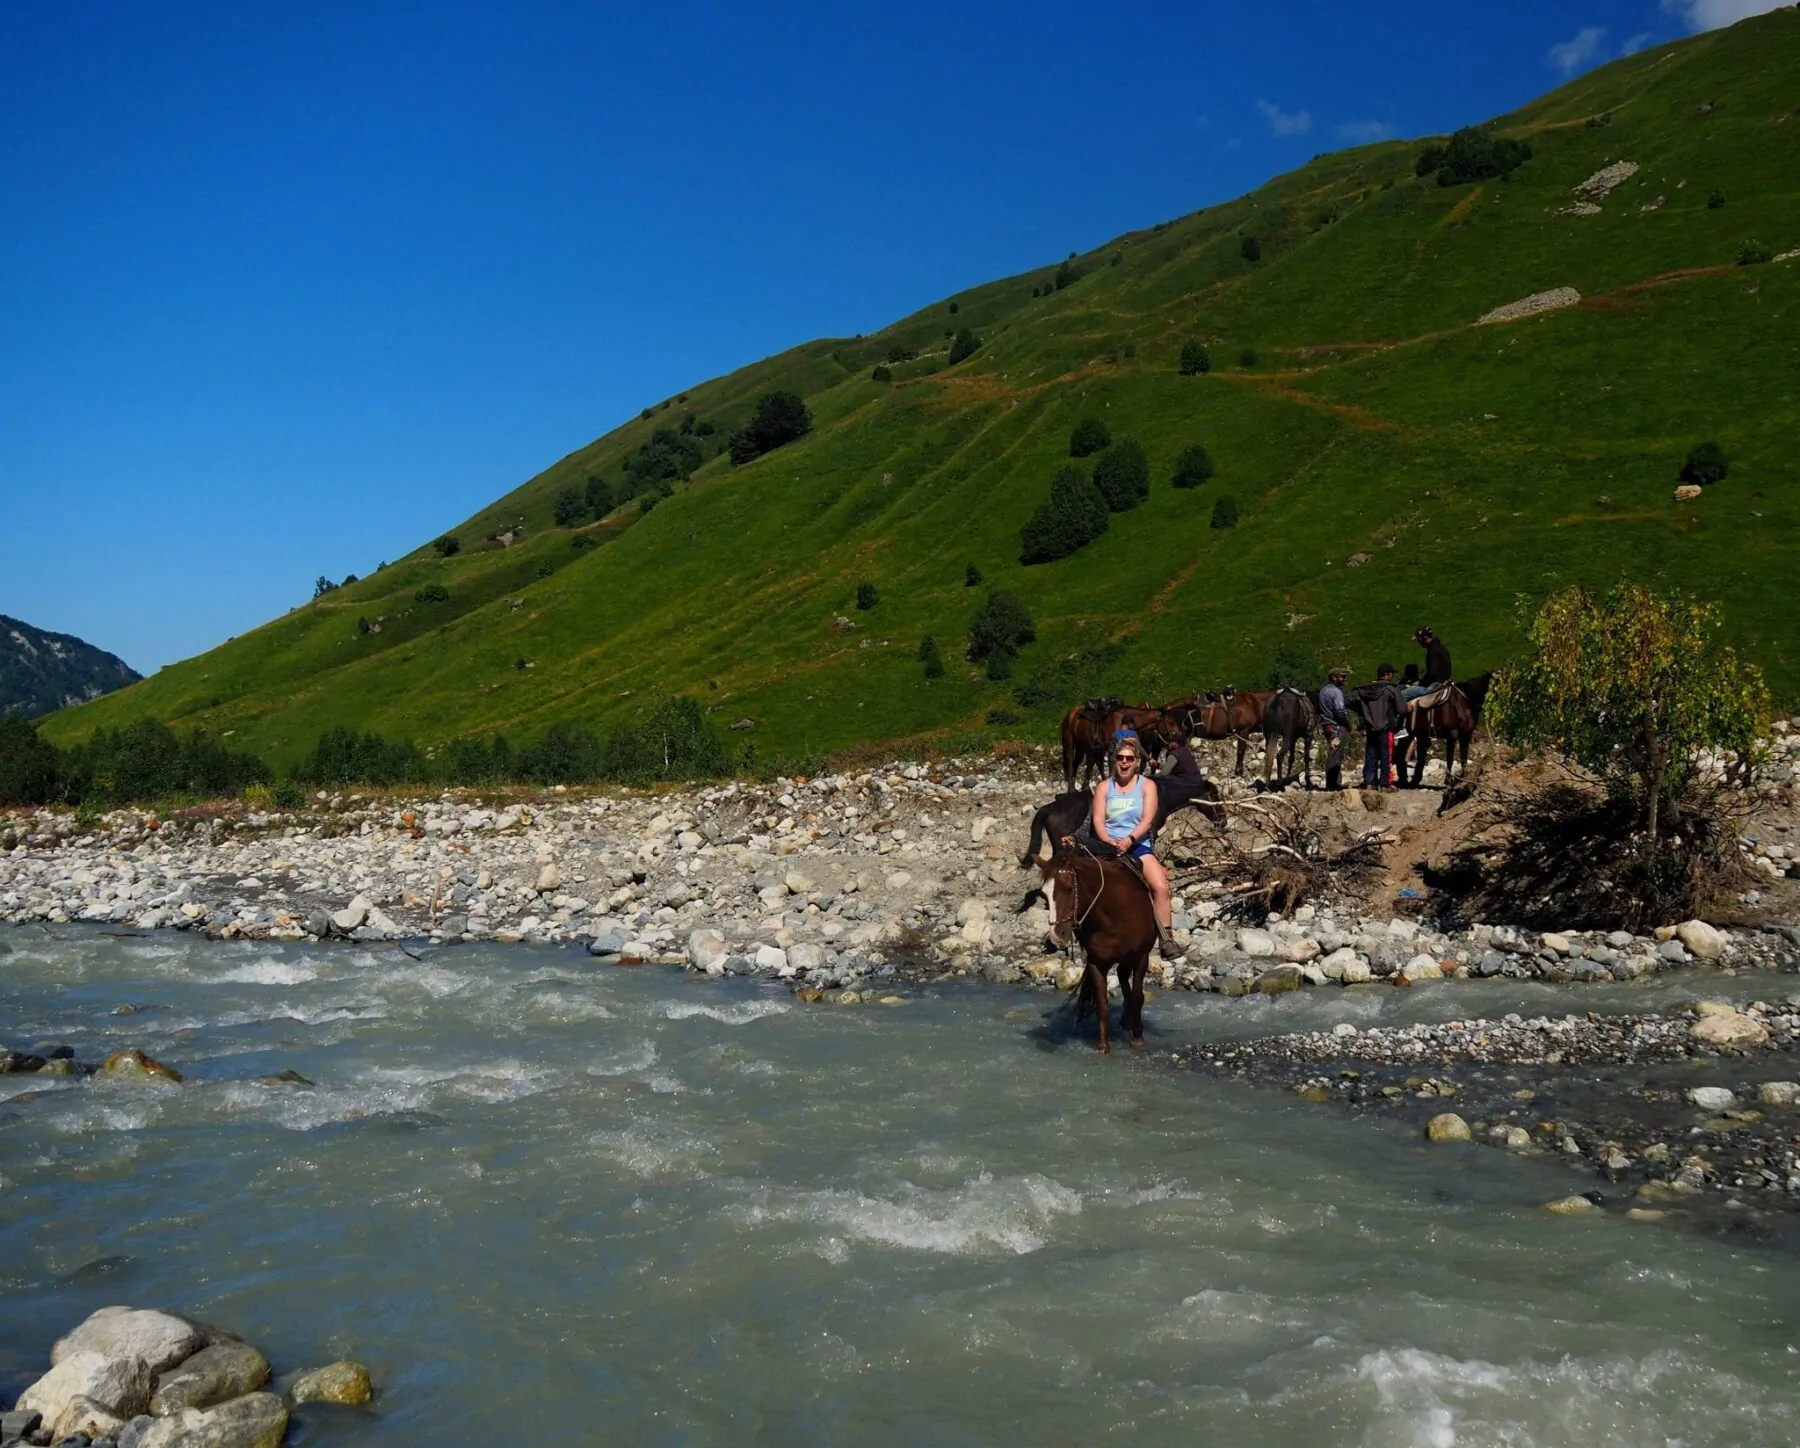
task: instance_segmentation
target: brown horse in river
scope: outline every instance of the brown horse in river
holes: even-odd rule
[[[1122,860],[1101,860],[1078,852],[1070,838],[1064,836],[1054,857],[1038,865],[1051,889],[1053,909],[1052,943],[1065,948],[1079,941],[1085,956],[1085,971],[1076,1001],[1077,1022],[1092,1008],[1097,1014],[1100,1053],[1110,1053],[1108,976],[1117,968],[1123,1001],[1120,1024],[1134,1047],[1143,1047],[1144,982],[1158,934],[1149,891],[1139,872]]]
[[[1234,776],[1242,777],[1250,733],[1264,733],[1264,714],[1275,691],[1241,691],[1228,689],[1220,693],[1197,695],[1166,705],[1165,709],[1179,721],[1184,732],[1207,739],[1236,739],[1237,751]]]
[[[1104,776],[1114,734],[1128,723],[1138,732],[1147,763],[1159,757],[1179,732],[1179,719],[1154,705],[1127,706],[1108,699],[1076,705],[1065,714],[1061,727],[1062,757],[1066,791],[1076,790],[1075,777],[1078,767],[1082,775],[1082,788],[1086,788],[1094,775]],[[1095,707],[1096,702],[1113,706],[1103,711]]]
[[[1459,757],[1463,775],[1467,774],[1470,743],[1478,727],[1492,679],[1491,671],[1469,680],[1450,685],[1442,701],[1430,707],[1416,707],[1410,711],[1411,738],[1405,742],[1406,753],[1395,760],[1397,776],[1406,783],[1405,766],[1410,759],[1415,765],[1410,787],[1420,787],[1432,740],[1445,740],[1445,787],[1449,785]]]

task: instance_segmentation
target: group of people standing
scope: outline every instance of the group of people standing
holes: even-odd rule
[[[1418,628],[1411,637],[1426,650],[1423,672],[1409,664],[1405,678],[1398,681],[1392,663],[1379,663],[1374,680],[1345,693],[1349,670],[1341,666],[1332,668],[1318,699],[1326,749],[1325,772],[1327,790],[1341,790],[1344,746],[1353,711],[1361,721],[1366,736],[1362,779],[1363,787],[1387,791],[1397,789],[1393,763],[1395,741],[1410,735],[1410,707],[1413,701],[1452,681],[1452,664],[1449,649],[1428,626]]]

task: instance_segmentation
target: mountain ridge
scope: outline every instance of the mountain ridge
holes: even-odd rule
[[[77,637],[41,629],[17,619],[0,614],[0,717],[17,716],[29,719],[96,698],[141,680],[142,676],[117,657]]]

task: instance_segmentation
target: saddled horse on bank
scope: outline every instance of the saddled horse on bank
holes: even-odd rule
[[[1235,739],[1238,747],[1233,775],[1242,777],[1250,733],[1264,734],[1264,712],[1275,691],[1234,690],[1229,689],[1216,693],[1194,695],[1165,706],[1186,734],[1214,740]]]
[[[1124,860],[1099,860],[1083,853],[1065,836],[1051,860],[1038,862],[1054,901],[1051,940],[1058,948],[1080,947],[1086,964],[1076,1000],[1077,1023],[1092,1009],[1098,1016],[1099,1052],[1110,1053],[1109,975],[1117,970],[1123,1002],[1120,1024],[1134,1048],[1144,1046],[1144,985],[1151,953],[1159,939],[1149,889],[1138,871]]]
[[[1492,679],[1491,671],[1465,681],[1450,684],[1418,700],[1410,712],[1410,738],[1402,743],[1403,753],[1397,753],[1395,769],[1402,782],[1406,782],[1405,766],[1409,760],[1414,764],[1411,787],[1419,788],[1433,739],[1445,740],[1445,783],[1448,787],[1459,757],[1463,776],[1467,776],[1469,747],[1479,726]]]
[[[1155,705],[1128,706],[1115,698],[1089,700],[1068,710],[1061,723],[1062,759],[1066,790],[1076,790],[1075,777],[1078,767],[1082,775],[1082,787],[1087,787],[1092,777],[1106,773],[1106,759],[1117,731],[1128,724],[1137,731],[1148,764],[1158,758],[1178,735],[1179,721]]]
[[[1304,775],[1306,788],[1312,789],[1310,769],[1314,734],[1318,720],[1318,709],[1314,697],[1298,689],[1284,688],[1275,692],[1265,707],[1263,722],[1264,746],[1264,777],[1272,787],[1295,778],[1294,763],[1297,744],[1304,741]]]

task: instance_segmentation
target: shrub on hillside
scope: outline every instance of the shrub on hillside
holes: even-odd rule
[[[588,513],[597,519],[605,517],[617,505],[612,489],[603,477],[597,475],[587,479],[584,491],[584,502]]]
[[[449,592],[443,585],[433,583],[415,592],[415,601],[422,604],[434,604],[448,602],[450,598]]]
[[[1062,262],[1054,276],[1054,288],[1058,291],[1065,289],[1081,279],[1082,273],[1072,257]]]
[[[427,760],[414,744],[407,740],[390,741],[375,733],[340,726],[326,730],[315,743],[313,750],[293,767],[293,779],[314,787],[366,784],[385,786],[423,782],[428,778]]]
[[[597,546],[597,540],[590,535],[582,534],[571,539],[571,547],[578,553],[588,551]]]
[[[643,722],[620,727],[606,742],[601,764],[605,776],[630,783],[710,778],[729,773],[732,766],[724,744],[695,701],[684,697],[663,700]]]
[[[970,329],[964,328],[956,334],[949,349],[948,358],[949,365],[955,365],[973,355],[983,344],[981,337]]]
[[[1752,239],[1743,242],[1739,247],[1736,259],[1738,266],[1744,266],[1762,264],[1771,261],[1771,252],[1762,242]]]
[[[1219,497],[1215,502],[1209,525],[1216,530],[1234,529],[1238,521],[1238,509],[1234,498],[1227,494]]]
[[[964,587],[976,587],[983,581],[983,574],[981,570],[975,563],[972,562],[966,565],[964,583]]]
[[[792,391],[773,391],[759,398],[752,418],[732,436],[729,447],[733,465],[742,465],[808,434],[812,427],[812,418],[803,400]]]
[[[1179,374],[1186,376],[1202,375],[1210,371],[1212,364],[1209,350],[1200,340],[1189,338],[1182,346],[1179,363]]]
[[[587,507],[583,491],[571,484],[559,490],[554,501],[553,514],[556,526],[564,528],[574,527],[583,521],[587,514]]]
[[[61,752],[40,737],[30,723],[16,716],[0,717],[0,805],[43,805],[61,801],[64,782]]]
[[[1011,591],[998,589],[990,592],[984,604],[971,620],[966,657],[972,661],[989,663],[990,677],[1005,677],[993,673],[993,661],[1000,656],[1008,668],[1018,652],[1036,639],[1034,622],[1022,602]]]
[[[1214,476],[1215,467],[1205,447],[1199,444],[1194,444],[1183,450],[1176,460],[1171,480],[1172,486],[1178,489],[1194,488],[1202,485]]]
[[[315,600],[337,590],[339,585],[321,574],[316,581],[313,596]]]
[[[878,587],[873,582],[863,582],[858,585],[856,592],[856,607],[862,611],[871,611],[878,605],[880,595]]]
[[[1100,452],[1110,445],[1111,437],[1110,430],[1103,420],[1091,417],[1080,420],[1072,431],[1069,444],[1069,455],[1077,459]]]
[[[1247,262],[1254,263],[1260,261],[1262,250],[1259,239],[1253,236],[1245,236],[1240,243],[1240,257]]]
[[[1429,145],[1420,153],[1414,169],[1421,177],[1435,171],[1438,184],[1445,187],[1508,175],[1532,156],[1530,144],[1508,137],[1495,137],[1479,128],[1466,127],[1455,132],[1447,143]]]
[[[512,765],[513,777],[525,782],[542,785],[568,784],[588,782],[602,777],[604,761],[603,746],[593,733],[566,723],[553,724],[539,739],[519,749]]]
[[[1133,439],[1125,437],[1101,456],[1094,468],[1093,481],[1111,512],[1120,513],[1133,509],[1148,499],[1150,491],[1150,467],[1147,455],[1141,445]]]
[[[439,556],[446,558],[453,556],[459,552],[461,547],[459,538],[454,535],[445,535],[436,540],[432,546]]]
[[[871,381],[880,384],[891,383],[893,379],[892,369],[885,365],[876,365],[871,372]]]
[[[894,364],[909,362],[917,357],[917,350],[902,343],[895,343],[888,348],[884,358],[887,363]]]
[[[1240,353],[1239,362],[1240,368],[1247,370],[1255,368],[1259,362],[1259,355],[1255,349],[1245,349]]]
[[[650,439],[627,458],[625,463],[627,496],[632,496],[666,483],[685,481],[705,459],[704,447],[694,436],[663,425],[654,430]]]
[[[1715,188],[1709,192],[1706,205],[1708,209],[1722,209],[1726,203],[1726,195],[1720,190]]]
[[[1084,469],[1070,464],[1061,469],[1052,482],[1049,496],[1021,530],[1021,562],[1027,565],[1050,561],[1068,556],[1107,531],[1109,524],[1107,503]]]
[[[921,641],[917,656],[923,667],[925,678],[937,678],[943,676],[945,669],[939,649],[932,635],[926,634]]]
[[[444,783],[461,786],[476,786],[511,782],[516,776],[513,752],[504,736],[496,734],[483,739],[478,737],[454,739],[444,746],[437,759],[437,771]]]
[[[1708,487],[1723,480],[1729,473],[1729,459],[1717,441],[1705,441],[1691,449],[1679,474],[1681,481]]]

